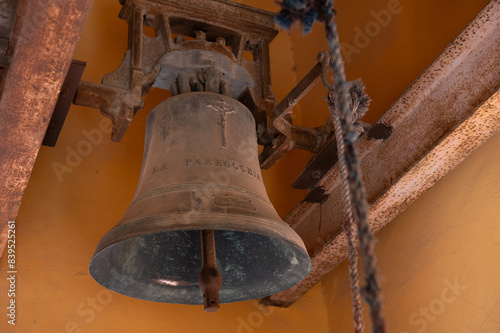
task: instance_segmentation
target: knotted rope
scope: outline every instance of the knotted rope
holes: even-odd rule
[[[356,227],[353,220],[349,186],[347,176],[347,167],[344,160],[345,148],[343,143],[342,130],[340,120],[340,111],[338,108],[338,102],[333,91],[329,91],[327,98],[330,111],[334,116],[334,123],[340,173],[341,177],[342,197],[344,213],[344,219],[342,227],[346,235],[348,250],[348,258],[354,321],[355,333],[362,333],[364,327],[359,284],[359,275],[357,267],[358,258],[355,239]],[[359,79],[349,83],[348,89],[351,99],[351,113],[350,122],[354,125],[357,135],[361,134],[364,130],[363,124],[360,120],[367,111],[370,101],[369,97],[365,94],[363,85]]]
[[[334,121],[337,143],[344,150],[344,154],[339,154],[339,164],[341,172],[341,177],[349,186],[343,188],[343,195],[350,196],[351,209],[345,208],[346,211],[350,210],[356,222],[360,247],[361,260],[365,276],[366,285],[362,290],[363,297],[369,305],[372,322],[372,332],[377,333],[385,333],[385,320],[382,313],[382,304],[380,298],[380,288],[377,282],[377,272],[374,253],[375,240],[371,232],[368,220],[368,205],[364,188],[361,181],[359,162],[355,145],[358,137],[353,124],[350,120],[352,116],[350,108],[350,98],[340,50],[340,46],[335,19],[335,12],[333,8],[333,0],[285,0],[280,4],[283,8],[276,18],[277,24],[284,29],[289,29],[294,21],[302,22],[305,34],[311,30],[314,20],[325,20],[325,27],[334,78],[334,82],[330,90],[329,94],[336,103],[338,112],[331,107],[329,108]],[[352,235],[352,223],[346,214],[345,229],[349,230],[349,223],[351,228],[346,234],[348,238],[349,256],[351,257],[355,251],[354,240]],[[359,299],[357,288],[353,288],[353,305],[356,330],[359,328],[357,316]],[[317,12],[314,19],[310,24],[311,14],[307,14],[312,10]],[[345,168],[341,168],[342,164],[345,164]],[[351,280],[351,285],[356,283]],[[348,188],[347,192],[344,188]]]

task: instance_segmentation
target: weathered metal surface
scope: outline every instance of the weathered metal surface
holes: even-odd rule
[[[124,135],[137,111],[144,106],[142,90],[146,87],[150,87],[158,72],[157,70],[146,74],[144,72],[132,70],[134,76],[132,85],[134,89],[122,88],[119,85],[125,81],[119,79],[111,83],[105,82],[106,75],[103,79],[103,84],[98,84],[82,81],[79,84],[73,103],[79,105],[100,109],[101,113],[112,120],[113,126],[111,137],[112,141],[119,142]]]
[[[335,137],[331,137],[320,152],[309,160],[303,171],[292,185],[293,188],[302,189],[313,190],[321,179],[334,167],[338,160],[337,153],[337,147]]]
[[[53,147],[55,146],[68,112],[76,93],[77,88],[86,65],[86,63],[78,60],[73,60],[71,64],[64,82],[55,107],[42,143],[42,145]]]
[[[378,231],[500,129],[500,103],[499,99],[500,77],[500,2],[492,1],[456,38],[379,120],[360,141],[358,146],[363,177],[371,207],[369,216],[374,232]],[[291,289],[274,295],[264,301],[269,304],[287,306],[294,302],[346,258],[347,252],[345,236],[341,231],[342,214],[338,165],[336,166],[319,182],[317,187],[286,217],[286,221],[299,233],[312,257],[312,270],[308,277]]]
[[[337,147],[335,137],[331,136],[327,142],[323,146],[319,152],[310,159],[304,168],[303,172],[299,175],[292,185],[293,188],[311,190],[315,188],[319,182],[334,166],[337,162]],[[359,134],[360,139],[370,128],[370,125],[366,123],[363,124],[365,132]]]
[[[0,96],[1,96],[10,63],[10,59],[13,53],[20,27],[21,19],[24,14],[25,6],[27,0],[5,0],[0,3],[0,80]]]
[[[305,94],[321,79],[321,75],[329,70],[329,58],[326,52],[323,52],[318,55],[318,62],[309,72],[272,111],[270,122],[268,126],[270,131],[280,133],[272,141],[272,143],[265,146],[263,151],[259,156],[261,168],[268,169],[277,162],[289,151],[295,147],[310,150],[317,153],[331,133],[324,133],[318,130],[309,130],[304,128],[302,132],[296,125],[294,129],[295,135],[292,130],[292,126],[290,122],[286,117]],[[296,140],[300,134],[305,134],[300,137],[304,140],[297,145]],[[315,131],[316,135],[310,132]]]
[[[5,68],[3,67],[8,67],[10,63],[10,59],[7,57],[7,53],[9,42],[10,41],[6,38],[4,38],[0,37],[0,67]]]
[[[230,83],[225,78],[224,72],[219,70],[219,66],[215,67],[210,67],[205,70],[203,68],[199,68],[195,73],[189,70],[180,72],[178,77],[175,81],[171,83],[171,92],[173,96],[183,93],[199,91],[205,91],[215,93],[219,93],[230,97],[234,97],[234,91]]]
[[[21,34],[21,30],[23,26],[23,20],[25,16],[27,4],[28,4],[28,0],[17,0],[17,6],[14,20],[12,25],[11,32],[9,39],[9,46],[7,52],[7,57],[12,57],[16,46],[19,39],[23,39],[24,34]]]
[[[233,87],[232,97],[237,99],[246,88],[254,86],[253,80],[249,73],[241,66],[234,61],[225,56],[215,52],[201,49],[193,49],[195,50],[174,51],[166,53],[159,61],[159,65],[161,69],[158,76],[152,86],[169,90],[171,86],[177,78],[180,72],[187,74],[189,78],[193,78],[199,86],[204,86],[204,82],[199,82],[198,78],[200,70],[205,71],[211,68],[217,68],[223,75],[224,80]]]
[[[187,92],[164,100],[148,115],[144,155],[139,183],[133,200],[119,223],[103,236],[97,247],[89,267],[90,273],[97,282],[110,289],[129,296],[153,301],[189,304],[203,304],[204,300],[199,284],[201,262],[200,230],[215,230],[215,242],[217,246],[217,266],[222,276],[222,285],[219,292],[221,303],[257,298],[283,290],[297,283],[309,273],[310,261],[302,241],[289,225],[282,221],[267,197],[259,166],[256,133],[252,115],[244,105],[229,96],[207,92]]]
[[[33,0],[27,4],[24,16],[16,37],[17,41],[0,102],[0,172],[2,179],[0,186],[0,253],[3,253],[7,239],[7,221],[15,220],[27,183],[64,79],[70,64],[76,44],[83,28],[84,21],[91,4],[91,0],[50,2]]]
[[[218,311],[220,307],[219,302],[219,297],[218,293],[222,283],[221,275],[217,268],[215,237],[214,230],[200,230],[201,237],[202,267],[199,276],[199,283],[203,296],[204,308],[206,312],[214,312]]]
[[[179,84],[171,85],[177,79],[179,71],[185,72],[188,67],[193,71],[186,81],[180,78],[183,89],[196,84],[195,80],[189,82],[197,70],[215,67],[215,61],[227,77],[222,87],[227,95],[231,92],[226,82],[234,88],[233,97],[237,98],[244,89],[250,89],[258,101],[258,106],[270,115],[274,100],[270,84],[269,55],[269,44],[278,32],[274,27],[274,14],[228,1],[212,0],[199,1],[195,0],[128,0],[120,2],[124,5],[118,16],[129,23],[129,48],[119,68],[115,71],[104,76],[102,82],[103,90],[99,91],[98,86],[92,86],[92,92],[84,92],[91,85],[85,84],[79,88],[75,104],[99,108],[102,113],[113,120],[112,141],[120,141],[137,111],[142,108],[141,99],[152,86],[168,89],[173,88],[176,95]],[[107,97],[99,96],[98,101],[107,101],[107,108],[101,104],[91,104],[84,101],[80,96],[92,94],[96,96],[113,90],[109,88],[119,88],[116,94]],[[156,37],[152,38],[143,34],[144,25],[153,28]],[[196,38],[196,40],[185,40],[180,35],[173,41],[172,33]],[[253,61],[245,59],[244,54],[245,50],[253,55]]]
[[[9,39],[11,34],[12,28],[14,24],[15,19],[15,15],[18,4],[18,0],[2,0],[0,4],[0,38]]]
[[[129,47],[119,68],[115,71],[104,76],[100,85],[82,81],[78,88],[74,104],[100,109],[101,113],[112,120],[113,126],[111,134],[111,139],[116,142],[120,141],[128,128],[134,116],[144,105],[142,98],[150,89],[159,72],[156,63],[160,55],[156,53],[156,48],[143,47],[144,36],[143,32],[144,20],[144,10],[140,8],[134,8],[133,13],[128,21],[129,25]],[[147,54],[152,54],[152,58],[143,56],[143,50],[149,50]]]
[[[8,46],[9,44],[9,40],[4,38],[0,38],[0,98],[2,93],[4,84],[7,75],[9,64],[10,66],[10,59],[7,55]]]
[[[256,123],[257,136],[258,144],[264,146],[271,145],[277,134],[272,132],[268,125],[272,121],[272,117],[268,111],[269,109],[272,115],[272,110],[274,109],[275,103],[275,99],[260,99],[255,96],[255,92],[247,88],[243,92],[239,97],[238,100],[243,104],[251,111]]]

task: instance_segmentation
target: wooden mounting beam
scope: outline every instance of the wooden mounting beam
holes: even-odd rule
[[[373,232],[377,232],[492,136],[500,129],[500,4],[499,0],[492,0],[374,125],[358,144],[363,179],[371,206],[369,217]],[[341,228],[342,216],[342,206],[338,164],[330,171],[294,210],[285,219],[302,237],[312,258],[312,270],[308,277],[292,288],[266,298],[262,303],[280,306],[289,306],[315,285],[347,257],[346,237]]]
[[[91,4],[92,0],[58,0],[54,1],[36,0],[27,0],[22,19],[17,21],[22,22],[17,35],[12,37],[17,40],[0,101],[0,172],[1,176],[0,187],[0,257],[3,253],[7,242],[7,222],[15,220],[35,161],[72,58]]]

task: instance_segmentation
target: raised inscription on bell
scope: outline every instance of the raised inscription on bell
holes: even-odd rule
[[[226,148],[227,146],[226,131],[226,115],[231,113],[235,113],[236,111],[233,107],[228,105],[224,102],[220,101],[216,101],[218,102],[207,103],[207,107],[215,110],[219,112],[219,116],[220,118],[217,123],[220,126],[221,130],[221,141],[222,147]]]
[[[159,171],[166,171],[167,169],[166,163],[164,163],[160,166],[153,167],[152,174],[154,174],[158,172]]]
[[[212,166],[230,169],[238,170],[254,177],[258,180],[262,182],[261,178],[259,173],[244,165],[238,162],[234,161],[227,161],[215,159],[186,159],[185,165],[186,167],[199,166]]]
[[[233,209],[251,211],[256,211],[255,207],[250,200],[246,198],[241,196],[233,195],[225,194],[227,195],[219,195],[214,198],[214,204],[222,208],[229,209]]]

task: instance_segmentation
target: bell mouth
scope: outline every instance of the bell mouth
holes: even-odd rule
[[[144,300],[182,304],[203,304],[203,296],[198,283],[198,277],[202,266],[201,257],[200,230],[175,230],[155,232],[121,240],[97,250],[90,263],[89,270],[92,277],[101,285],[120,294]],[[222,285],[219,292],[220,302],[225,303],[248,300],[267,296],[290,288],[308,275],[311,267],[309,256],[302,247],[275,237],[250,232],[230,230],[215,230],[215,239],[217,255],[217,265],[222,277]]]

